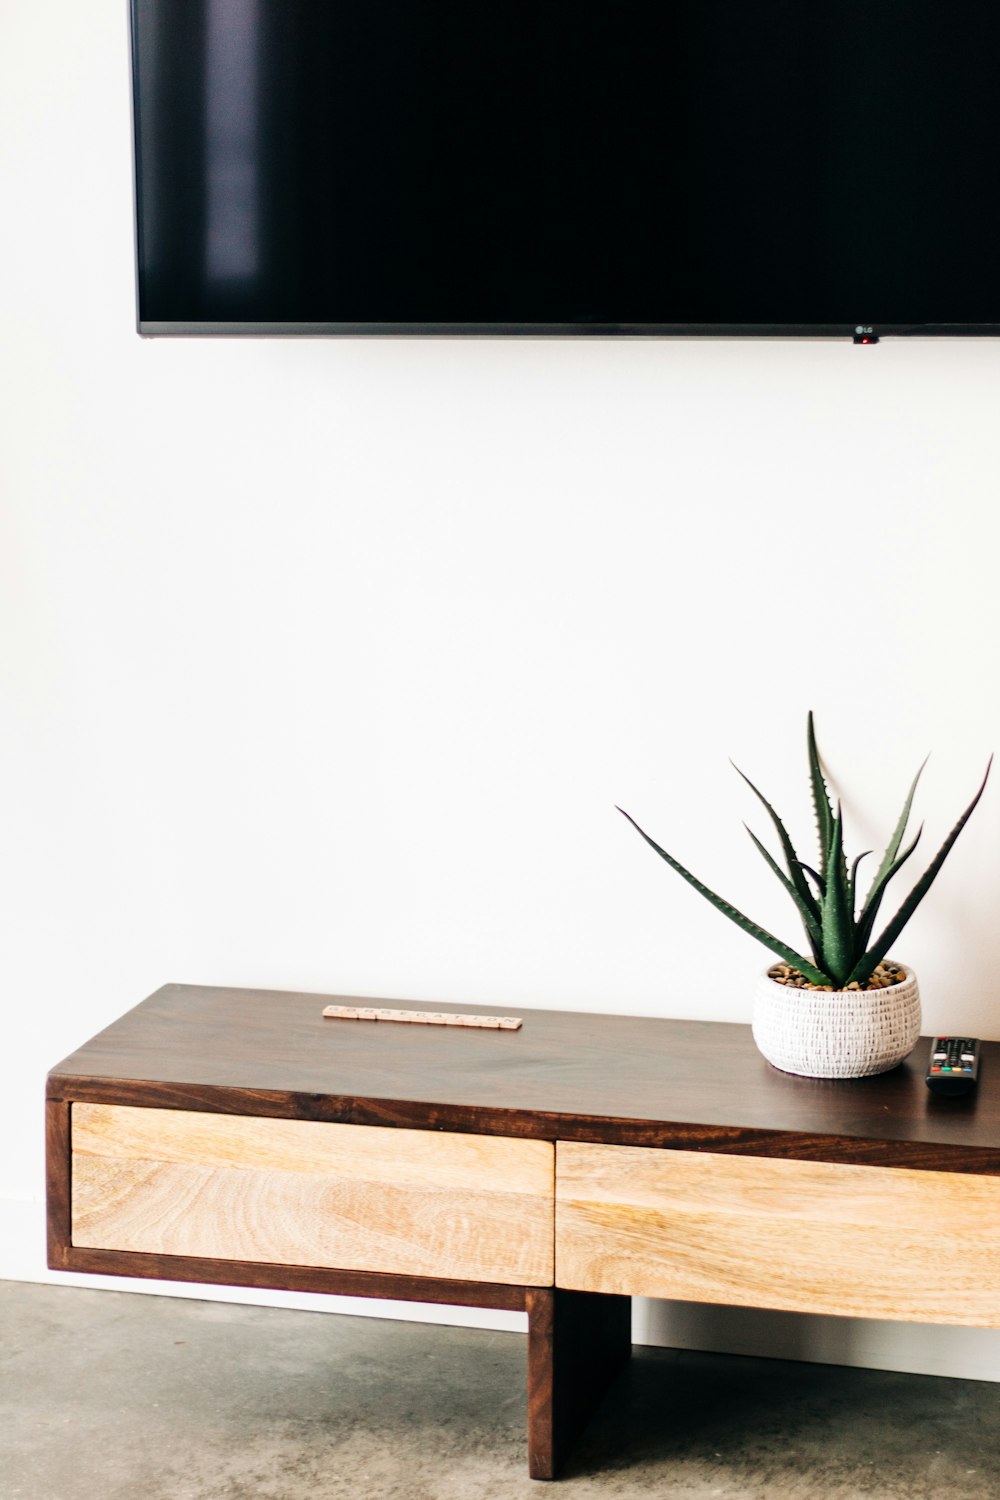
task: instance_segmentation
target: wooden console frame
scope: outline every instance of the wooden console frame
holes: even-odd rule
[[[1000,1044],[984,1043],[980,1089],[960,1101],[933,1098],[923,1085],[924,1043],[910,1062],[878,1078],[846,1082],[812,1081],[778,1073],[759,1057],[746,1026],[526,1010],[522,1030],[506,1032],[322,1020],[324,1004],[360,1002],[342,997],[167,985],[51,1071],[47,1091],[49,1264],[68,1271],[524,1310],[528,1317],[528,1445],[531,1476],[552,1479],[577,1429],[630,1354],[630,1295],[644,1294],[901,1319],[1000,1326],[1000,1291],[986,1277],[991,1245],[1000,1233]],[[213,1255],[164,1253],[130,1231],[87,1229],[88,1244],[73,1243],[72,1108],[79,1103],[245,1119],[312,1121],[404,1131],[460,1134],[554,1143],[553,1278],[539,1285],[264,1260],[227,1250],[225,1226]],[[943,1193],[976,1199],[977,1238],[962,1254],[930,1210]],[[851,1293],[853,1260],[864,1248],[884,1199],[887,1205],[878,1233],[884,1274],[860,1298]],[[137,1169],[132,1161],[113,1195],[127,1204],[149,1151]],[[893,1256],[895,1214],[909,1214],[905,1251]],[[927,1268],[941,1262],[940,1295],[925,1295]]]

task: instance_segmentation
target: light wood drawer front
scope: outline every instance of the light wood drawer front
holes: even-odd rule
[[[554,1147],[548,1142],[481,1136],[78,1103],[72,1106],[72,1229],[73,1245],[184,1256],[303,1265],[510,1284],[551,1285],[553,1278]]]
[[[565,1288],[832,1314],[1000,1327],[1000,1178],[599,1145],[557,1144],[556,1284]]]

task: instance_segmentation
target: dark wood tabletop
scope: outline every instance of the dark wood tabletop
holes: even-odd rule
[[[480,1013],[488,1007],[167,984],[52,1070],[48,1097],[512,1135],[1000,1174],[1000,1043],[984,1043],[979,1088],[964,1100],[934,1098],[923,1083],[930,1042],[922,1039],[909,1060],[885,1075],[850,1081],[810,1080],[778,1072],[759,1055],[747,1025],[502,1007],[524,1018],[521,1030],[505,1031],[322,1019],[323,1006],[332,1003]]]

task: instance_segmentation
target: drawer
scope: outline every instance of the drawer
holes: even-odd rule
[[[1000,1177],[598,1145],[557,1144],[556,1285],[572,1289],[853,1316],[1000,1327]]]
[[[72,1242],[76,1246],[171,1255],[345,1269],[521,1285],[553,1284],[554,1147],[550,1142],[329,1123],[76,1103],[71,1110],[72,1174]]]

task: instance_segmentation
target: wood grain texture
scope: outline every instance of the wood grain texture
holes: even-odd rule
[[[935,1100],[922,1082],[928,1042],[921,1042],[911,1058],[888,1074],[861,1080],[811,1080],[778,1073],[755,1050],[749,1026],[519,1009],[525,1024],[516,1032],[418,1026],[338,1025],[322,1020],[323,1003],[367,1003],[359,998],[168,984],[51,1071],[48,1097],[411,1128],[611,1143],[1000,1175],[1000,1043],[984,1043],[980,1087],[965,1100]],[[439,1010],[440,1003],[367,1001]],[[448,1004],[448,1009],[476,1012],[484,1007]]]
[[[558,1287],[861,1317],[1000,1327],[1000,1183],[995,1178],[835,1164],[760,1159],[562,1142],[557,1147],[556,1275]]]
[[[61,1101],[48,1100],[46,1104],[46,1185],[47,1261],[51,1269],[67,1269],[67,1258],[71,1237],[70,1168],[70,1105]]]
[[[631,1298],[624,1296],[609,1296],[553,1288],[529,1289],[525,1295],[528,1315],[528,1413],[529,1475],[536,1479],[554,1479],[576,1439],[606,1391],[631,1357]]]
[[[335,1267],[339,1269],[520,1285],[546,1285],[553,1280],[553,1148],[548,1143],[505,1139],[78,1103],[72,1106],[72,1237],[74,1246],[200,1258]]]
[[[523,1311],[528,1290],[521,1286],[284,1264],[225,1260],[68,1246],[58,1263],[50,1261],[54,1269],[91,1274],[283,1290],[358,1297],[366,1297]]]
[[[528,1318],[527,1363],[527,1416],[529,1475],[532,1479],[550,1480],[555,1478],[557,1465],[556,1442],[556,1391],[554,1373],[555,1288],[529,1288],[526,1293],[526,1307]]]

